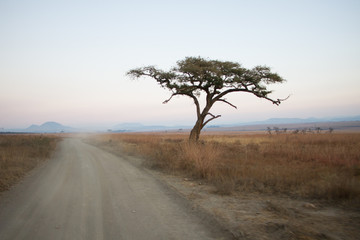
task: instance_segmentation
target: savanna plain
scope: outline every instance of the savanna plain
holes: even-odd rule
[[[54,135],[19,134],[0,134],[0,193],[8,189],[26,175],[26,173],[50,158],[56,147],[56,145],[60,138]]]
[[[281,133],[277,134],[259,133],[220,132],[204,133],[198,143],[189,143],[187,134],[181,133],[115,133],[82,135],[83,141],[122,157],[151,173],[154,177],[164,182],[190,202],[193,206],[215,217],[219,223],[232,232],[235,237],[241,239],[359,239],[360,235],[360,133]],[[0,190],[4,191],[21,178],[25,173],[51,156],[56,147],[56,143],[61,140],[61,136],[45,135],[0,135]]]

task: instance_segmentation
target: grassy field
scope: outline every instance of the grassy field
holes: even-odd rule
[[[286,194],[293,197],[297,197],[326,200],[327,201],[360,202],[360,134],[356,133],[287,134],[222,134],[222,133],[203,135],[199,144],[189,144],[186,134],[160,134],[123,134],[107,134],[93,136],[92,141],[104,148],[110,149],[114,152],[140,156],[144,158],[147,166],[172,173],[181,174],[185,176],[200,179],[214,185],[218,194],[230,194],[235,191],[241,191]]]
[[[22,135],[24,134],[9,135],[0,135],[0,192],[6,190],[24,176],[25,174],[36,166],[50,157],[52,152],[55,150],[56,144],[59,139],[58,137],[47,135]]]

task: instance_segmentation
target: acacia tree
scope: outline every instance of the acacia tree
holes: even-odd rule
[[[127,72],[127,75],[136,78],[147,76],[153,78],[164,88],[169,89],[172,93],[169,99],[166,100],[162,103],[168,103],[175,95],[184,95],[190,97],[194,102],[196,109],[197,120],[190,134],[189,140],[193,141],[197,141],[204,126],[214,119],[221,117],[221,115],[214,115],[209,111],[216,102],[223,102],[237,109],[237,107],[226,100],[225,96],[230,93],[241,92],[251,93],[257,97],[265,99],[278,106],[284,99],[272,99],[268,96],[272,91],[268,90],[266,85],[273,83],[283,83],[285,80],[275,73],[271,72],[269,67],[263,66],[257,66],[252,69],[247,69],[243,67],[238,63],[226,61],[211,60],[207,60],[200,57],[188,57],[177,62],[177,66],[173,67],[170,71],[164,71],[151,66],[133,69]],[[205,93],[205,106],[201,109],[200,102],[200,95]]]

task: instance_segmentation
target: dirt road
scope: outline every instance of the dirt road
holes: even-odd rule
[[[86,144],[75,138],[68,138],[61,142],[55,155],[49,162],[37,169],[21,183],[8,192],[0,196],[0,239],[53,239],[132,239],[230,239],[230,235],[219,228],[204,215],[199,214],[174,192],[160,183],[146,172],[132,165],[125,160],[92,146]]]

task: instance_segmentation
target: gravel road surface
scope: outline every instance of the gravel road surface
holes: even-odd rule
[[[54,239],[127,239],[131,240],[144,239],[150,240],[155,239],[229,239],[230,235],[219,227],[205,215],[193,210],[189,204],[172,190],[161,183],[145,171],[133,165],[121,158],[87,144],[76,138],[66,138],[59,145],[54,157],[42,166],[36,169],[19,184],[0,196],[0,240],[27,239]]]

